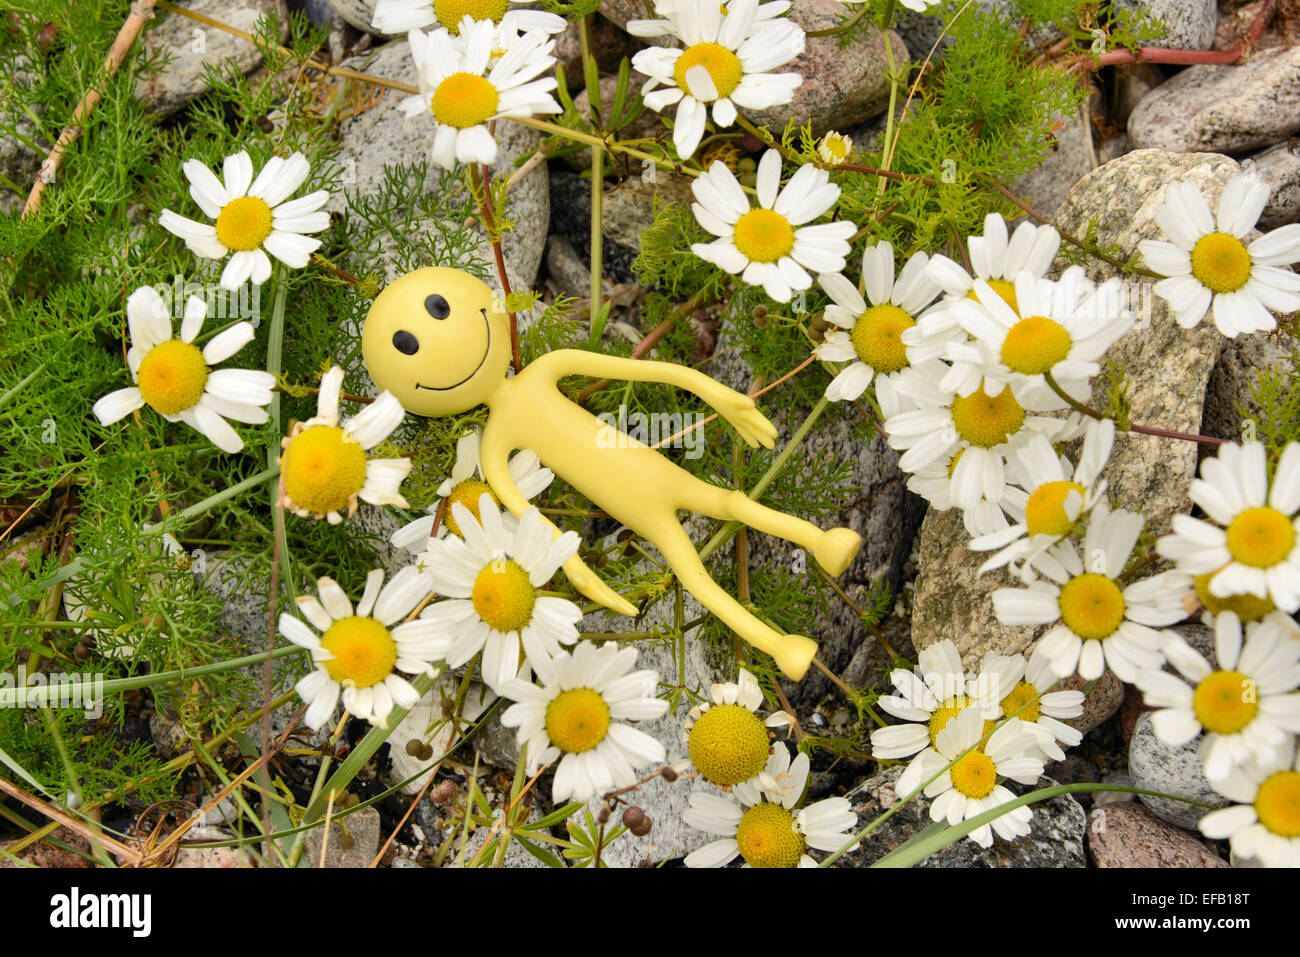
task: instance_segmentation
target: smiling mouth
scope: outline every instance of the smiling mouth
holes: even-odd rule
[[[426,386],[417,382],[415,388],[431,391],[448,391],[456,388],[473,378],[483,366],[490,352],[491,346],[491,328],[485,308],[479,308],[484,320],[488,341],[483,356],[477,366],[464,378],[451,386],[443,387],[434,387]]]

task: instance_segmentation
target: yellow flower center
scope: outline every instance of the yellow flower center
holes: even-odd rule
[[[287,495],[293,503],[315,515],[344,511],[366,481],[366,456],[360,445],[339,427],[316,425],[304,430],[291,440],[283,456],[281,468]]]
[[[1287,558],[1295,544],[1296,534],[1290,518],[1267,505],[1248,509],[1237,515],[1227,529],[1227,546],[1234,559],[1249,566],[1265,568],[1278,564]]]
[[[482,568],[475,581],[471,597],[475,610],[484,622],[501,632],[519,631],[530,622],[536,599],[536,593],[525,570],[511,559],[497,559]]]
[[[1209,583],[1217,571],[1194,576],[1194,583],[1197,594],[1203,606],[1214,615],[1227,611],[1234,612],[1243,623],[1257,622],[1275,610],[1276,606],[1270,599],[1248,594],[1240,594],[1223,597],[1215,596],[1210,592]]]
[[[1255,807],[1260,823],[1271,832],[1286,838],[1300,838],[1300,771],[1282,771],[1269,776],[1259,787],[1255,801]]]
[[[959,436],[974,446],[992,448],[1004,442],[1022,427],[1025,417],[1024,411],[1014,397],[1008,384],[998,396],[989,396],[980,388],[968,396],[955,396],[951,410],[954,425]]]
[[[1002,347],[1001,354],[1003,362],[1013,371],[1027,375],[1046,373],[1068,356],[1072,343],[1071,337],[1065,328],[1054,320],[1040,316],[1031,316],[1020,321],[1008,331]]]
[[[488,484],[475,478],[468,478],[455,485],[449,494],[444,512],[443,523],[451,533],[463,538],[463,533],[453,517],[452,506],[458,503],[466,507],[477,520],[482,521],[479,509],[479,498],[486,493],[492,497],[492,501],[499,506],[499,501]]]
[[[736,839],[742,858],[753,868],[793,868],[797,866],[805,848],[804,836],[795,830],[793,814],[779,804],[763,802],[747,810],[738,825]]]
[[[1228,234],[1218,232],[1205,235],[1197,241],[1191,252],[1191,267],[1193,276],[1209,289],[1217,293],[1232,292],[1244,286],[1250,277],[1251,267],[1250,254],[1240,240]]]
[[[453,35],[459,36],[461,19],[467,15],[476,20],[490,20],[495,23],[500,22],[507,8],[508,0],[434,0],[434,14],[438,21]]]
[[[994,292],[999,295],[1008,306],[1019,315],[1018,300],[1015,291],[1014,283],[1001,279],[990,279],[986,282]],[[973,289],[967,294],[967,298],[978,299]]]
[[[1028,682],[1020,681],[1000,703],[1003,716],[1007,718],[1016,717],[1027,723],[1035,723],[1041,715],[1039,691]]]
[[[688,747],[692,762],[706,780],[723,787],[747,781],[759,773],[765,767],[769,750],[768,738],[762,723],[753,712],[739,704],[722,704],[709,708],[695,723],[689,734]]]
[[[1068,481],[1054,481],[1041,484],[1030,494],[1025,508],[1027,531],[1029,535],[1047,534],[1060,537],[1067,534],[1073,525],[1064,508],[1065,499],[1071,491],[1076,491],[1081,497],[1085,495],[1085,490],[1082,485]]]
[[[218,240],[229,249],[237,251],[247,251],[257,249],[272,231],[272,211],[265,201],[256,197],[246,196],[231,201],[224,206],[216,219],[215,226]]]
[[[484,77],[464,72],[458,72],[444,79],[434,92],[431,108],[436,121],[460,129],[472,127],[484,122],[497,111],[498,95],[496,88]]]
[[[987,797],[992,791],[996,783],[996,770],[993,760],[982,752],[977,750],[970,752],[956,762],[949,772],[954,788],[966,797],[980,799]]]
[[[901,340],[901,335],[915,324],[911,316],[901,308],[890,304],[883,304],[870,307],[858,317],[854,324],[850,337],[858,357],[865,363],[878,372],[887,374],[896,372],[908,366],[906,347]]]
[[[380,683],[392,672],[397,656],[397,647],[387,628],[371,617],[351,616],[334,622],[322,637],[322,644],[334,657],[323,663],[330,676],[340,683],[349,682],[362,689]]]
[[[969,698],[963,695],[950,698],[945,700],[940,707],[933,712],[929,724],[929,734],[931,746],[935,744],[938,734],[957,714],[971,703]]]
[[[1114,581],[1100,574],[1088,573],[1073,578],[1061,589],[1058,601],[1062,620],[1075,634],[1084,639],[1105,639],[1116,631],[1124,619],[1126,604],[1120,588]]]
[[[1240,672],[1220,670],[1212,673],[1197,685],[1193,698],[1194,711],[1202,727],[1209,731],[1221,734],[1233,734],[1242,730],[1253,720],[1258,710],[1257,688],[1252,680]]]
[[[735,53],[716,43],[706,42],[692,45],[686,48],[678,59],[673,73],[679,88],[696,99],[708,102],[714,98],[705,99],[690,89],[687,84],[686,73],[697,66],[703,66],[708,72],[717,91],[717,99],[726,98],[736,89],[742,79],[743,71],[741,62]]]
[[[196,405],[202,396],[208,375],[208,369],[199,348],[175,338],[154,346],[143,358],[137,376],[137,383],[144,401],[158,412],[168,415],[175,415]]]
[[[759,208],[742,215],[735,225],[734,241],[739,251],[751,261],[762,263],[775,262],[792,250],[794,243],[794,229],[785,217],[771,210]]]
[[[609,708],[600,694],[590,688],[578,688],[561,692],[548,704],[545,717],[545,727],[549,741],[563,751],[569,753],[582,753],[596,747],[606,736],[610,723]]]

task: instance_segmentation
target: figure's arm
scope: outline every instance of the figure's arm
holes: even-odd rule
[[[490,425],[484,431],[480,446],[480,465],[487,482],[506,508],[517,517],[522,517],[531,505],[515,485],[508,468],[508,453],[513,450],[493,432]],[[575,554],[561,566],[569,580],[580,593],[609,609],[630,616],[636,616],[637,608],[611,588]],[[551,522],[542,517],[551,528],[553,540],[563,533]]]
[[[748,444],[772,448],[777,431],[774,425],[757,409],[753,400],[697,370],[672,363],[609,356],[580,350],[557,350],[532,363],[532,367],[539,367],[556,380],[566,375],[581,375],[599,378],[661,382],[693,392],[711,406],[732,425]]]

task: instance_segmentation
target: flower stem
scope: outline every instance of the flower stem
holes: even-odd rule
[[[1229,440],[1208,436],[1129,423],[1125,431],[1176,439],[1210,445],[1225,445]],[[1052,390],[1078,412],[1098,420],[1108,418],[1102,413],[1081,403],[1068,395],[1050,373],[1044,373],[1045,380]]]

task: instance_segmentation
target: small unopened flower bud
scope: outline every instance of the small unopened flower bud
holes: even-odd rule
[[[606,806],[602,806],[597,814],[597,820],[601,825],[608,823],[610,816],[610,809]]]
[[[752,311],[753,318],[757,320],[765,318],[768,314],[768,310],[766,306],[761,304],[754,307]]]
[[[664,780],[670,783],[675,782],[679,776],[677,771],[672,766],[665,766],[659,771]]]
[[[455,707],[455,699],[449,696],[443,696],[440,703],[441,711],[444,717],[449,717],[454,713]]]
[[[350,835],[345,832],[340,835],[339,840],[340,847],[344,850],[349,850],[355,846],[355,839]]]
[[[633,806],[626,809],[623,814],[622,821],[629,831],[638,837],[645,837],[652,830],[652,821],[641,808]]]
[[[809,323],[809,332],[811,336],[815,341],[824,339],[825,332],[831,327],[831,323],[826,319],[823,313],[817,313],[812,316]]]
[[[447,802],[456,796],[456,787],[455,783],[449,780],[444,780],[434,787],[430,795],[430,799],[436,804],[442,804]]]

